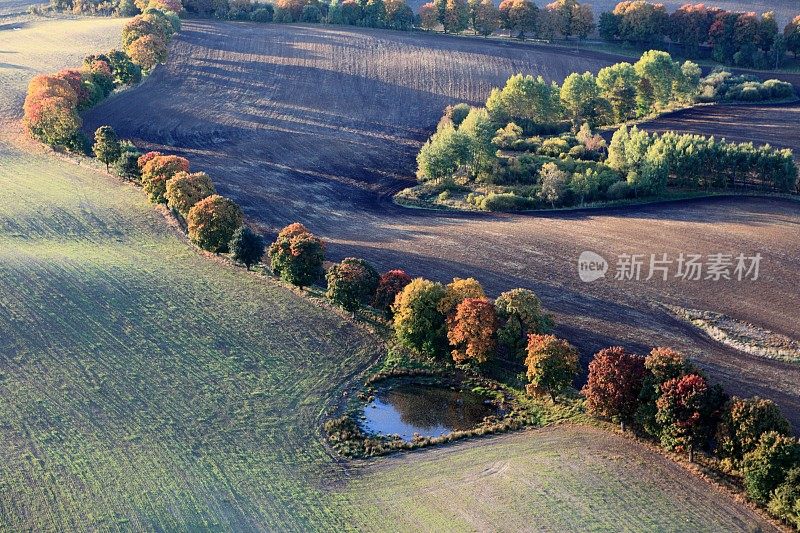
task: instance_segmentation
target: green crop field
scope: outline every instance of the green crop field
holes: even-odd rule
[[[525,432],[351,465],[333,456],[324,445],[320,422],[384,349],[378,339],[346,319],[275,282],[197,253],[135,187],[110,177],[93,164],[59,159],[16,137],[16,121],[25,79],[17,76],[0,90],[0,221],[0,531],[159,530],[375,530],[422,529],[742,530],[770,527],[750,511],[667,460],[631,442],[594,429],[574,427]],[[35,22],[13,33],[0,29],[3,72],[22,70],[28,74],[77,64],[83,54],[111,47],[117,39],[119,20]]]

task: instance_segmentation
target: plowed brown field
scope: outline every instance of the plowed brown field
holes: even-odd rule
[[[413,181],[414,155],[446,104],[461,100],[479,102],[512,72],[529,72],[560,81],[568,72],[599,69],[615,59],[603,54],[575,54],[476,40],[341,28],[188,22],[173,46],[171,60],[137,88],[108,100],[87,116],[88,129],[109,122],[123,135],[146,145],[189,155],[195,167],[211,172],[221,191],[243,205],[250,220],[270,231],[298,219],[329,241],[331,257],[363,256],[383,268],[402,266],[410,273],[440,279],[474,275],[493,293],[519,285],[536,289],[549,309],[558,313],[559,333],[577,342],[586,361],[598,347],[619,343],[643,350],[651,345],[670,344],[685,350],[722,383],[738,394],[758,394],[775,399],[800,427],[800,369],[795,365],[763,359],[720,346],[662,311],[656,301],[719,312],[798,338],[800,298],[796,280],[800,249],[800,211],[797,203],[774,199],[716,199],[613,210],[539,215],[473,215],[402,209],[391,203],[391,194]],[[576,259],[583,250],[594,250],[613,262],[618,254],[736,253],[763,254],[758,281],[599,281],[583,284],[576,274]],[[798,107],[722,107],[690,111],[664,120],[674,127],[799,147],[793,120]]]

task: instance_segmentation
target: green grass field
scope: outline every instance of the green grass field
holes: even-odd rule
[[[0,136],[0,499],[0,531],[101,530],[372,530],[443,529],[720,530],[751,529],[755,516],[673,464],[622,439],[584,427],[520,433],[350,466],[330,455],[322,440],[321,421],[363,369],[382,354],[382,344],[358,326],[275,282],[198,254],[146,199],[140,190],[107,175],[85,160],[77,165],[15,140],[13,135]],[[118,29],[104,19],[97,19],[96,35],[88,22],[61,21],[36,24],[12,34],[0,32],[0,50],[32,73],[76,64],[85,53],[110,47]],[[25,83],[16,82],[0,87],[0,106],[13,115]],[[45,50],[29,44],[36,35],[47,35]],[[10,119],[0,122],[7,132],[17,130]]]

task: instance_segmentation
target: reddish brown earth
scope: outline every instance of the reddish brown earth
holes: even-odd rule
[[[759,358],[720,345],[658,308],[657,302],[719,312],[800,339],[800,295],[796,280],[800,251],[800,204],[779,199],[725,198],[612,210],[530,215],[461,214],[403,209],[391,203],[391,194],[413,182],[414,156],[446,104],[461,100],[479,103],[491,89],[516,71],[538,73],[559,81],[570,71],[598,69],[616,59],[605,54],[566,54],[551,50],[466,39],[342,28],[188,22],[172,46],[170,61],[140,86],[110,99],[86,116],[87,130],[106,123],[141,144],[187,155],[195,168],[209,171],[222,192],[242,204],[250,220],[268,232],[297,219],[328,241],[331,259],[353,255],[367,258],[383,269],[401,266],[414,275],[446,280],[456,276],[476,276],[492,294],[517,286],[532,287],[558,316],[558,333],[578,344],[585,361],[600,347],[619,343],[643,351],[650,346],[668,344],[687,351],[716,379],[740,395],[758,394],[775,399],[800,428],[800,370],[796,365]],[[580,282],[576,270],[576,259],[583,250],[594,250],[614,262],[617,254],[741,253],[763,255],[758,281],[612,281]],[[800,147],[792,118],[799,108],[717,108],[691,111],[662,120],[699,131],[773,142],[778,146]]]

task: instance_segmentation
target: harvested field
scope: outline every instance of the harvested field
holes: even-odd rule
[[[800,211],[796,202],[774,199],[721,198],[631,208],[531,216],[463,214],[402,209],[390,203],[391,194],[412,182],[416,149],[434,127],[443,105],[460,100],[482,102],[491,87],[517,71],[539,73],[558,81],[571,70],[595,70],[615,60],[604,53],[582,58],[548,49],[443,37],[341,28],[188,22],[172,46],[173,59],[141,86],[107,101],[87,117],[89,130],[105,122],[147,146],[188,154],[197,168],[211,172],[221,191],[243,205],[249,218],[269,232],[298,219],[329,241],[332,257],[363,256],[383,268],[402,266],[412,274],[441,279],[474,275],[494,294],[515,286],[531,287],[559,317],[559,333],[577,342],[586,361],[600,347],[619,343],[639,350],[665,343],[685,350],[717,379],[738,394],[757,394],[775,399],[800,428],[800,369],[794,364],[763,359],[721,346],[665,312],[654,301],[721,313],[799,339],[798,313],[800,294],[792,290],[800,247]],[[663,254],[761,253],[763,257],[759,281],[601,281],[581,284],[576,273],[577,256],[584,250],[594,250],[612,261],[620,254]],[[796,131],[776,138],[765,115],[752,124],[744,122],[738,130],[754,140],[776,139],[779,146],[793,146]],[[759,108],[714,107],[716,113],[742,113],[742,119]],[[704,133],[716,133],[720,117],[703,119]],[[794,107],[763,108],[781,117],[796,111]],[[683,113],[686,122],[708,111],[704,108]]]
[[[389,458],[365,467],[366,474],[349,485],[349,493],[359,507],[354,517],[360,527],[369,530],[388,523],[394,531],[688,531],[698,532],[776,530],[732,499],[640,445],[612,434],[588,427],[561,426],[523,432],[491,439],[486,446],[455,445],[447,449],[427,451],[397,458]]]

